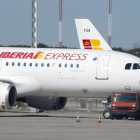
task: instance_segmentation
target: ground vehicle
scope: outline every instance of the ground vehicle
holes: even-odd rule
[[[108,97],[110,98],[102,98],[102,102],[105,107],[104,111],[103,112],[103,117],[106,119],[110,119],[111,117],[111,103],[110,105],[111,101],[111,96]]]
[[[111,110],[110,108],[111,114],[111,118],[114,119],[114,117],[120,119],[123,117],[129,118],[127,117],[134,117],[138,119],[140,118],[140,112],[139,99],[140,101],[139,97],[139,93],[137,92],[113,92],[113,93],[111,101]]]
[[[109,102],[105,105],[107,105],[106,108],[103,113],[103,117],[107,119],[113,118],[111,119],[117,118],[115,119],[120,119],[124,117],[126,118],[130,117],[134,117],[136,119],[140,119],[140,103],[139,105],[140,100],[139,96],[139,92],[122,92],[118,91],[120,92],[113,92],[111,99],[111,102]]]

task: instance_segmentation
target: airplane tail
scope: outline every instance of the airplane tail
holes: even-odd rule
[[[80,45],[81,50],[82,49],[87,49],[102,50],[112,50],[110,46],[108,44],[100,34],[94,26],[90,21],[91,20],[85,19],[75,19],[75,22],[78,36]]]

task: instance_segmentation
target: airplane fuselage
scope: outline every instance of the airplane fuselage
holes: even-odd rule
[[[0,48],[0,81],[14,84],[17,89],[17,97],[23,97],[31,95],[42,96],[70,97],[108,97],[114,91],[140,91],[140,68],[133,69],[133,64],[140,64],[140,59],[134,56],[128,54],[112,51],[89,50],[71,49],[34,49],[12,48]],[[125,69],[126,64],[130,63],[131,65],[130,69]]]

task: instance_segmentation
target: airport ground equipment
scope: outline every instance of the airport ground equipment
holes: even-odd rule
[[[111,96],[108,97],[110,98],[102,98],[102,102],[105,107],[104,111],[103,112],[103,117],[106,119],[110,119],[111,117],[111,109],[110,111],[111,107]]]
[[[105,109],[103,113],[103,117],[106,119],[110,119],[111,117],[111,111],[109,107]]]
[[[134,117],[136,119],[140,119],[140,103],[139,105],[140,100],[139,96],[139,92],[122,92],[118,91],[120,92],[113,92],[111,100],[110,108],[105,110],[103,113],[104,118],[109,118],[114,119],[114,118],[118,119],[122,119],[124,116],[127,120],[128,117]]]
[[[139,103],[140,101],[139,96],[139,92],[114,92],[112,96],[111,107],[111,112],[112,118],[113,120],[115,116],[116,118],[121,119],[122,117],[126,117],[126,118],[130,117],[134,117],[136,119],[140,119],[140,107]]]
[[[101,123],[101,116],[99,114],[98,123]]]
[[[76,122],[81,122],[79,118],[79,115],[77,115],[77,119]]]

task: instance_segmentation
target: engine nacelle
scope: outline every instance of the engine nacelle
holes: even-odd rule
[[[64,108],[66,104],[67,100],[67,98],[63,97],[51,97],[53,98],[46,97],[32,96],[28,97],[26,99],[27,104],[31,107],[32,107],[45,110],[59,110]]]
[[[16,102],[17,95],[17,91],[15,86],[11,84],[4,83],[0,83],[0,110],[7,110],[14,106]]]

